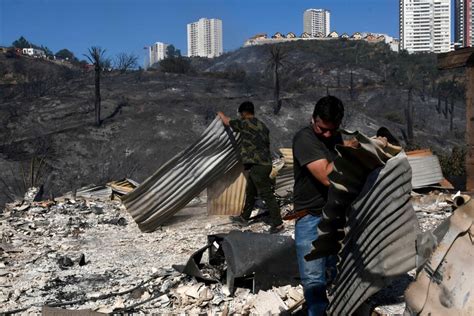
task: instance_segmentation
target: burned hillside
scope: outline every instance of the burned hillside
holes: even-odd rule
[[[462,96],[447,95],[440,83],[454,80],[463,83],[462,73],[437,73],[434,56],[396,56],[383,46],[360,43],[354,48],[354,43],[345,41],[309,42],[280,45],[287,51],[287,66],[283,68],[281,80],[281,94],[282,106],[279,114],[273,114],[274,105],[272,79],[267,69],[269,46],[243,48],[213,60],[192,59],[192,70],[185,74],[164,73],[159,71],[135,71],[124,74],[114,72],[104,73],[102,83],[103,124],[100,128],[93,125],[93,73],[37,60],[10,59],[0,56],[2,67],[2,86],[8,88],[8,94],[4,94],[0,108],[2,127],[0,133],[1,144],[2,200],[6,201],[22,195],[27,186],[43,184],[47,195],[55,195],[91,183],[103,183],[109,180],[131,177],[141,181],[160,165],[185,147],[189,140],[195,139],[214,118],[215,112],[219,110],[232,114],[240,102],[250,99],[257,105],[259,115],[271,130],[274,149],[288,146],[295,131],[306,124],[315,101],[328,93],[340,97],[347,106],[345,128],[372,133],[381,125],[389,127],[402,140],[406,128],[404,111],[410,86],[402,74],[415,63],[429,70],[426,76],[414,78],[411,101],[414,105],[414,126],[416,146],[430,147],[439,154],[449,154],[452,148],[462,145],[462,136],[464,132],[464,105]],[[35,80],[18,74],[18,67],[25,73],[38,61],[65,75],[52,83],[53,87],[36,95],[24,89],[24,85]]]

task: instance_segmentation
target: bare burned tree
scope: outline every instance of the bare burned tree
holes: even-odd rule
[[[134,54],[120,53],[116,56],[115,61],[115,68],[117,69],[122,73],[124,73],[131,69],[137,68],[138,64],[138,58],[139,57]]]
[[[83,55],[94,65],[95,69],[95,121],[97,126],[101,126],[101,102],[100,85],[101,73],[103,70],[103,61],[106,60],[105,55],[106,50],[99,47],[94,46],[88,49],[88,54]]]
[[[269,51],[269,56],[267,64],[267,68],[271,71],[273,75],[274,93],[274,99],[275,103],[274,108],[274,114],[278,114],[281,108],[280,91],[280,70],[285,66],[287,57],[287,53],[279,46],[273,45]]]

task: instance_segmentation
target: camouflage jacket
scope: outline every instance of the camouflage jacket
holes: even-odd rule
[[[230,121],[229,124],[232,129],[240,133],[241,140],[240,153],[243,164],[272,165],[270,150],[270,146],[269,131],[265,124],[256,118],[252,118],[250,119],[235,119]]]

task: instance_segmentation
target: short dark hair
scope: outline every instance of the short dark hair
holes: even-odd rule
[[[341,124],[344,114],[344,106],[341,100],[336,97],[332,96],[325,96],[319,100],[316,104],[314,108],[313,114],[313,118],[319,117],[323,121],[337,124]]]
[[[246,102],[241,103],[238,109],[239,114],[240,113],[247,112],[251,114],[254,114],[254,105],[253,103],[249,101],[244,101]]]

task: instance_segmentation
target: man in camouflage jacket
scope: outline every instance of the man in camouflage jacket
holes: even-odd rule
[[[280,210],[272,189],[272,182],[269,176],[272,169],[272,162],[270,150],[269,130],[264,124],[254,116],[254,107],[253,103],[246,101],[241,104],[238,111],[241,117],[238,119],[231,119],[222,112],[217,112],[225,126],[230,126],[233,130],[240,133],[241,140],[240,151],[241,161],[248,172],[246,192],[246,199],[243,211],[240,216],[231,217],[232,220],[247,226],[257,195],[264,201],[269,211],[271,222],[270,233],[277,233],[283,229],[283,225]]]

